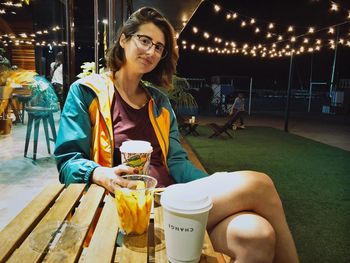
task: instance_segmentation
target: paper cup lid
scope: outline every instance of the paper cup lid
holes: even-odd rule
[[[195,189],[191,188],[187,185],[183,184],[178,184],[167,187],[165,191],[162,193],[160,202],[161,202],[162,207],[170,211],[182,213],[187,214],[196,214],[206,212],[211,209],[212,205],[212,200],[210,196],[199,189]]]
[[[136,140],[132,140],[128,141],[124,141],[120,147],[120,152],[137,153],[150,153],[153,151],[153,147],[151,146],[150,142],[146,141]]]

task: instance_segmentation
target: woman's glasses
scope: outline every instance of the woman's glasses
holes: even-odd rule
[[[149,38],[151,37],[144,35],[136,34],[131,36],[136,37],[137,43],[138,48],[142,49],[145,51],[151,50],[152,46],[155,46],[155,53],[159,55],[161,58],[162,59],[167,55],[167,51],[164,45],[160,43],[153,43],[152,38]]]

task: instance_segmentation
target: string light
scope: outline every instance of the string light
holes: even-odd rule
[[[220,7],[219,5],[214,5],[214,8],[215,12],[219,12],[221,8]]]
[[[234,55],[238,54],[245,55],[250,55],[254,57],[270,57],[268,58],[288,56],[292,53],[298,55],[300,55],[306,52],[312,53],[310,52],[320,51],[322,47],[321,44],[321,40],[317,38],[315,45],[305,46],[305,44],[307,45],[311,42],[303,40],[308,43],[305,43],[299,46],[292,49],[290,45],[286,44],[284,48],[278,49],[278,45],[274,42],[269,49],[261,44],[251,46],[247,43],[242,44],[240,48],[232,41],[230,44],[228,41],[224,42],[225,46],[224,48],[208,46],[200,50],[203,53],[204,49],[210,54],[216,54],[227,55],[229,54]],[[340,37],[338,43],[346,46],[350,46],[350,39],[346,40]],[[329,48],[334,49],[336,43],[334,39],[330,39],[328,44]],[[193,44],[194,45],[192,50],[196,50],[197,45]],[[229,47],[231,43],[231,50]],[[183,49],[187,49],[184,46]]]
[[[226,8],[213,3],[211,0],[206,0],[209,2],[214,6],[214,10],[217,10],[224,11],[223,14],[226,15],[226,19],[229,20],[232,16],[232,19],[238,17],[238,14],[232,10],[230,10]],[[275,24],[271,22],[268,22],[251,17],[245,15],[241,15],[239,16],[244,17],[249,20],[254,22],[255,23],[250,23],[250,25],[253,25],[257,23],[262,24],[260,23],[266,24],[268,25],[267,29],[270,29],[275,28]],[[331,6],[331,10],[332,8],[334,9],[336,5],[338,11],[341,7],[338,4],[333,1],[330,1],[332,5]],[[293,26],[286,26],[287,28],[287,32],[295,32],[296,28]],[[314,27],[310,27],[308,33],[312,33],[317,31]],[[350,20],[350,10],[348,10],[344,8],[341,8],[347,11],[345,12]],[[244,26],[248,24],[243,20],[240,22],[244,21],[243,26],[241,23],[241,27],[246,27]],[[300,27],[300,30],[305,30],[305,27]],[[262,31],[260,29],[256,31]],[[278,35],[272,33],[272,35]],[[278,26],[284,26],[282,25],[278,24],[280,25]]]
[[[14,11],[6,12],[5,7],[6,9],[13,8],[21,8],[23,7],[22,3],[15,3],[12,1],[5,1],[7,2],[0,3],[4,8],[0,9],[0,15],[3,15],[8,13],[11,14],[16,15],[16,12]],[[23,3],[23,0],[22,1]]]
[[[24,33],[26,32],[18,34],[19,37],[21,37],[21,35],[25,35],[24,34],[28,36],[28,35],[32,37],[36,37],[38,35],[42,35],[51,33],[49,29],[43,29],[41,30],[36,31],[38,32],[32,33]],[[51,31],[55,32],[56,31],[63,29],[58,26],[55,26],[51,28]],[[0,37],[8,37],[9,35],[7,34],[2,34],[4,35],[0,35]],[[16,35],[12,34],[11,35],[14,38],[16,38]]]
[[[50,34],[50,31],[55,32],[56,32],[62,29],[58,26],[54,26],[50,29],[46,29],[38,30],[37,32],[33,33],[26,33],[26,32],[15,34],[6,34],[0,35],[0,39],[2,39],[1,43],[7,47],[10,42],[10,44],[14,43],[16,45],[35,45],[33,44],[38,45],[39,42],[35,43],[35,38]],[[66,45],[62,42],[58,42],[57,44],[54,40],[50,45],[55,46],[61,46]],[[47,44],[42,42],[40,44],[41,46],[45,46]],[[31,37],[31,39],[28,38]]]
[[[203,37],[218,44],[222,43],[226,47],[220,48],[219,46],[215,47],[208,46],[204,48],[200,48],[195,44],[191,44],[191,50],[197,51],[200,49],[201,52],[205,51],[211,54],[214,53],[223,55],[232,54],[238,54],[265,57],[278,57],[287,56],[291,54],[302,54],[306,52],[311,52],[320,51],[322,47],[320,39],[311,39],[304,36],[314,34],[319,37],[319,32],[327,30],[334,33],[335,29],[345,22],[323,28],[308,27],[308,28],[303,27],[304,32],[303,34],[295,35],[296,31],[300,33],[301,27],[297,29],[291,25],[286,28],[288,33],[294,32],[294,35],[289,37],[279,34],[270,32],[266,32],[266,37],[271,38],[273,42],[272,44],[264,43],[258,43],[255,45],[251,45],[247,43],[242,45],[234,44],[228,40],[223,39],[208,32],[203,32]],[[260,27],[255,25],[263,23],[268,25],[267,29],[271,29],[275,28],[274,23],[268,23],[265,21],[262,22],[258,19],[239,14],[230,10],[228,10],[219,6],[214,7],[215,12],[224,11],[222,13],[227,20],[232,20],[238,17],[245,19],[240,19],[240,24],[242,28],[248,26],[247,20],[250,26],[254,26],[254,32],[257,33],[261,32]],[[343,38],[339,38],[339,44],[346,46],[350,46],[350,40]],[[277,43],[283,42],[288,41],[292,42],[295,48],[291,48],[289,44],[285,45],[285,47],[278,47]],[[336,44],[334,40],[329,44],[323,46],[325,47],[334,48],[335,44]],[[350,11],[347,12],[350,18]],[[199,32],[198,28],[194,33]],[[268,44],[271,48],[266,48]],[[280,24],[277,29],[280,29]]]
[[[338,5],[336,3],[332,2],[331,7],[331,9],[329,10],[334,11],[338,11]]]
[[[19,7],[17,8],[22,7],[23,7],[22,4],[23,3],[13,3],[12,1],[8,1],[4,3],[1,3],[1,4],[6,6],[9,7]]]

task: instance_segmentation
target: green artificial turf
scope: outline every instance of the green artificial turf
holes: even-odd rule
[[[295,240],[301,262],[333,262],[340,263],[350,262],[350,152],[272,128],[264,127],[250,127],[244,130],[231,131],[233,138],[229,138],[224,134],[217,138],[211,139],[207,138],[213,131],[208,127],[202,126],[197,128],[201,136],[185,136],[189,143],[208,172],[223,171],[254,170],[267,173],[273,180],[283,202],[288,222]]]

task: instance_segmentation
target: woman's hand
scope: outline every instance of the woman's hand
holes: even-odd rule
[[[91,179],[92,183],[95,183],[103,187],[109,191],[109,192],[114,193],[116,187],[124,187],[128,186],[129,182],[128,180],[122,178],[121,176],[127,174],[134,174],[138,173],[137,169],[135,169],[125,165],[118,165],[120,166],[112,167],[113,168],[105,167],[97,167],[93,172]]]

